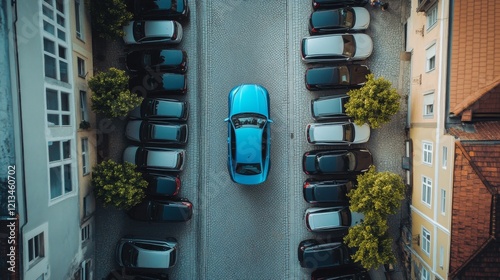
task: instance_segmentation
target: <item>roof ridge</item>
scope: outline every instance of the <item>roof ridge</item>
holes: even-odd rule
[[[488,92],[500,84],[500,75],[497,76],[497,77],[490,82],[483,86],[479,88],[474,92],[470,95],[464,99],[451,110],[451,111],[455,116],[460,114],[467,108],[478,100]]]

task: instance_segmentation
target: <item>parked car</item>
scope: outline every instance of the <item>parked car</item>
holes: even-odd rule
[[[312,207],[305,210],[305,221],[307,229],[314,232],[324,232],[328,231],[335,232],[342,236],[346,235],[349,227],[357,225],[364,219],[364,215],[360,213],[351,212],[347,206],[337,206],[333,207]]]
[[[146,197],[146,200],[131,208],[128,212],[129,217],[135,220],[154,222],[184,222],[190,220],[192,216],[193,208],[192,210],[193,205],[187,198],[172,198],[168,200],[154,200]]]
[[[367,270],[357,265],[341,265],[343,266],[328,268],[318,269],[314,271],[311,275],[311,280],[348,280],[346,279],[355,280],[371,280],[370,276]]]
[[[144,120],[129,120],[126,126],[125,133],[126,137],[131,140],[137,142],[144,144],[176,144],[183,145],[187,143],[188,135],[188,128],[187,124],[183,124],[162,122],[152,122]]]
[[[320,10],[312,13],[309,20],[309,31],[310,35],[314,35],[334,33],[342,33],[354,31],[362,31],[368,28],[370,21],[370,15],[367,9],[360,7],[342,7],[342,8],[330,10]]]
[[[123,27],[124,35],[123,39],[126,44],[154,44],[152,43],[161,44],[177,44],[181,42],[183,34],[183,32],[181,24],[175,21],[165,20],[138,20],[134,21],[131,21]]]
[[[120,239],[116,247],[116,259],[120,267],[133,268],[164,269],[170,268],[175,265],[177,258],[178,244],[176,239],[172,237],[162,240],[130,237],[126,237]]]
[[[328,123],[311,123],[306,126],[306,136],[307,140],[310,144],[321,145],[346,145],[366,143],[370,137],[370,128],[368,124],[364,124],[359,126],[351,122],[330,122]]]
[[[146,191],[149,196],[159,196],[163,197],[167,196],[168,197],[177,195],[180,189],[181,185],[181,181],[178,175],[157,174],[153,173],[146,173],[142,175],[147,182],[148,182],[148,186]]]
[[[187,91],[187,83],[185,74],[173,73],[144,73],[144,74],[131,77],[129,80],[129,87],[131,91],[135,93],[144,97],[152,95],[179,94],[185,94]]]
[[[373,50],[373,42],[369,35],[361,33],[357,33],[353,34],[332,34],[306,37],[302,39],[301,50],[302,59],[307,63],[320,62],[340,62],[360,60],[365,60],[370,56]]]
[[[349,180],[320,180],[312,178],[307,178],[303,185],[303,196],[306,202],[311,203],[327,203],[343,205],[348,205],[349,201],[347,195],[355,186],[354,182]]]
[[[185,149],[178,149],[164,148],[150,147],[128,146],[123,153],[123,158],[124,162],[129,162],[135,164],[139,170],[150,171],[182,171],[184,166],[185,153]]]
[[[367,80],[366,76],[371,73],[368,67],[365,65],[350,64],[352,65],[333,66],[310,68],[306,70],[305,79],[306,88],[312,91],[345,88],[363,87]]]
[[[189,18],[189,8],[187,4],[187,0],[134,0],[134,14],[135,18],[139,19],[160,20],[164,19],[179,20],[181,21]]]
[[[140,271],[135,271],[136,269],[133,271],[125,271],[124,269],[120,269],[118,270],[114,270],[109,273],[105,279],[106,280],[169,280],[168,274],[164,273],[161,273],[149,272],[150,269],[143,269]],[[149,270],[146,273],[145,270]]]
[[[228,124],[228,170],[232,180],[237,183],[241,184],[250,185],[260,184],[266,180],[268,175],[270,163],[270,125],[272,121],[270,118],[269,95],[266,89],[260,85],[250,84],[244,84],[236,87],[231,90],[228,97],[229,115],[225,120]]]
[[[343,119],[348,118],[347,114],[346,116],[345,106],[349,100],[349,95],[341,95],[339,96],[328,96],[317,98],[311,101],[311,113],[313,118],[318,121],[328,120]]]
[[[188,103],[184,101],[180,101],[175,99],[155,98],[144,98],[141,105],[132,110],[129,114],[129,117],[135,119],[141,119],[161,121],[187,121],[188,117],[189,111]]]
[[[348,6],[365,6],[368,2],[368,0],[313,0],[312,2],[313,8],[314,10],[323,9],[327,9],[343,7]]]
[[[161,72],[184,73],[187,71],[187,54],[184,50],[170,49],[148,49],[146,50],[137,50],[128,53],[126,59],[126,66],[129,71],[148,72]]]
[[[340,242],[323,243],[313,239],[310,239],[301,241],[298,247],[298,257],[301,267],[308,268],[325,268],[339,266],[346,264],[350,264],[353,262],[350,256],[352,251],[344,244]]]
[[[352,149],[348,150],[317,150],[304,153],[303,158],[303,169],[304,173],[309,175],[320,174],[351,175],[358,175],[368,170],[368,169],[373,163],[373,159],[371,153],[365,149]]]

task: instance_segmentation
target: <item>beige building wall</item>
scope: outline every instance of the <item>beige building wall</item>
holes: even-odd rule
[[[407,51],[412,53],[411,64],[411,84],[409,101],[410,119],[410,136],[413,146],[412,162],[413,182],[411,213],[412,223],[412,236],[414,240],[418,238],[419,246],[415,240],[412,244],[412,279],[447,279],[449,260],[451,213],[451,204],[454,144],[454,138],[445,134],[444,125],[445,117],[448,28],[449,1],[442,1],[412,0],[411,15],[408,21],[407,28],[408,39],[407,46]],[[429,7],[426,12],[416,12],[419,4],[425,3]]]

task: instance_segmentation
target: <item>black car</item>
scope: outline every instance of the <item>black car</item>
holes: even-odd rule
[[[373,159],[371,153],[366,149],[353,149],[349,150],[317,150],[304,153],[303,158],[303,169],[304,173],[309,175],[320,174],[349,175],[358,175],[368,170],[368,169],[373,163]]]
[[[351,254],[352,253],[346,245],[340,242],[324,243],[312,239],[301,241],[298,248],[298,257],[301,267],[308,268],[325,268],[339,266],[352,263]]]
[[[344,7],[339,9],[327,10],[320,10],[312,13],[309,20],[309,31],[310,35],[325,34],[334,33],[353,32],[366,30],[368,28],[370,21],[370,15],[367,9],[360,7]]]
[[[306,202],[311,203],[329,203],[341,205],[348,205],[349,201],[347,195],[348,192],[355,186],[353,181],[343,180],[331,180],[323,181],[312,178],[307,178],[303,185],[303,196]]]
[[[192,216],[193,206],[189,200],[185,198],[173,198],[169,200],[153,200],[147,198],[146,200],[135,206],[128,211],[128,215],[135,220],[154,222],[184,222],[190,220]]]
[[[359,266],[355,265],[343,265],[343,266],[328,268],[318,269],[314,271],[311,275],[311,280],[370,280],[371,278],[367,270]]]
[[[149,196],[176,196],[180,189],[181,185],[181,181],[178,175],[171,175],[161,174],[147,173],[143,175],[144,179],[148,182],[147,192]]]
[[[367,80],[366,76],[371,73],[367,65],[363,65],[353,64],[349,65],[309,68],[306,70],[305,77],[305,84],[307,89],[312,91],[345,88],[354,88],[363,86]]]
[[[168,120],[177,121],[185,121],[188,119],[189,109],[187,101],[180,101],[175,99],[155,98],[144,98],[141,105],[132,110],[129,114],[129,117],[135,119],[141,119],[165,121],[170,121]]]
[[[125,134],[128,139],[144,144],[163,144],[186,145],[188,138],[188,128],[187,124],[172,123],[164,122],[152,122],[144,120],[129,120],[126,126]]]
[[[328,96],[317,98],[311,101],[311,113],[313,118],[318,121],[328,120],[343,119],[349,118],[346,114],[345,108],[345,104],[349,101],[349,95],[341,95],[339,96]]]
[[[187,4],[187,0],[134,0],[134,15],[136,19],[161,20],[167,19],[183,21],[189,18],[189,8]]]
[[[312,2],[313,8],[314,10],[323,9],[338,8],[348,6],[365,6],[368,2],[368,0],[313,0]]]
[[[187,91],[187,83],[185,74],[171,73],[159,73],[155,72],[153,73],[146,73],[142,75],[138,75],[130,78],[129,81],[129,87],[131,91],[135,93],[144,97],[151,95],[181,94],[185,94]]]
[[[170,49],[149,49],[147,50],[141,50],[129,52],[126,58],[126,66],[129,71],[150,72],[161,72],[184,73],[187,71],[187,54],[184,50]]]

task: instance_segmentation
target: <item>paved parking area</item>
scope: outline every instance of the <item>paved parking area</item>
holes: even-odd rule
[[[130,221],[123,212],[108,208],[98,208],[96,229],[97,255],[96,267],[97,279],[103,278],[114,266],[114,246],[121,235],[132,234],[156,237],[174,236],[178,239],[181,247],[177,265],[170,272],[171,279],[309,279],[311,271],[300,268],[297,258],[297,246],[301,240],[320,236],[307,232],[303,222],[303,214],[308,205],[302,198],[302,183],[306,178],[301,169],[302,152],[315,148],[307,143],[304,133],[305,125],[311,121],[308,102],[319,94],[312,94],[305,89],[303,77],[306,66],[300,60],[300,40],[307,35],[307,20],[311,10],[310,1],[272,0],[204,0],[190,1],[191,21],[184,28],[184,38],[180,46],[189,54],[188,91],[186,98],[190,103],[189,142],[187,149],[187,166],[181,177],[183,183],[181,195],[190,199],[195,205],[193,219],[185,224],[150,224]],[[262,185],[251,187],[239,186],[231,181],[227,172],[227,126],[223,120],[227,117],[227,95],[231,88],[242,83],[258,83],[267,88],[271,99],[272,137],[272,166],[268,180]],[[368,32],[374,40],[374,53],[367,62],[376,76],[384,76],[404,92],[407,85],[400,79],[401,69],[398,55],[403,48],[403,27],[399,18],[404,0],[391,0],[389,11],[376,10],[367,6],[373,18]],[[372,152],[379,171],[390,171],[402,174],[401,157],[404,153],[404,123],[406,116],[406,106],[391,123],[373,132],[368,147]],[[113,120],[109,135],[110,156],[119,161],[126,142],[123,135],[124,120]],[[106,51],[110,53],[101,64],[105,67],[123,65],[116,48],[108,46]],[[397,214],[391,222],[391,234],[398,235],[399,219]],[[105,123],[101,123],[101,128],[110,126]],[[120,41],[108,45],[120,45]]]

